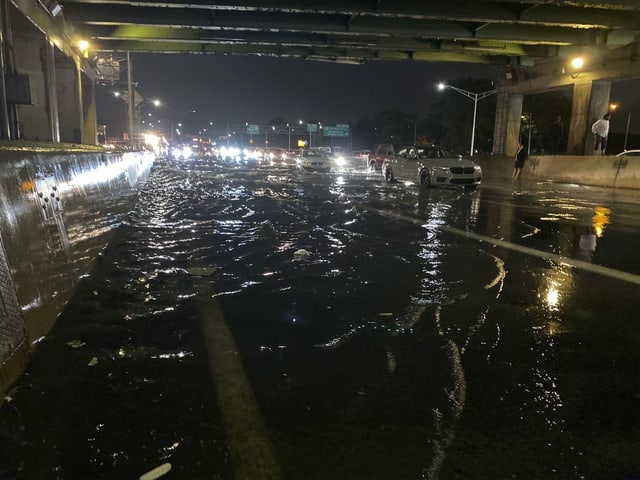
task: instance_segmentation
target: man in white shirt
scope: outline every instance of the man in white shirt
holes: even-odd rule
[[[609,129],[609,120],[611,115],[608,113],[604,115],[602,119],[598,119],[592,126],[592,132],[595,136],[594,149],[594,154],[597,156],[601,146],[601,152],[603,156],[606,150],[607,140]]]

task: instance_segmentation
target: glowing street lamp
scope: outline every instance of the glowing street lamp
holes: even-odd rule
[[[474,101],[474,107],[472,128],[471,139],[470,156],[474,156],[474,147],[475,131],[477,111],[477,101],[483,99],[497,92],[497,90],[492,90],[480,93],[475,93],[442,83],[438,83],[438,89],[441,90],[448,88],[452,89],[466,96]]]
[[[137,107],[138,111],[138,118],[140,121],[141,117],[141,111],[143,107],[149,105],[153,105],[157,107],[161,105],[161,102],[157,99],[154,100],[150,102],[143,102]]]
[[[574,69],[578,70],[583,68],[584,64],[584,59],[581,57],[576,57],[571,60],[571,65]]]

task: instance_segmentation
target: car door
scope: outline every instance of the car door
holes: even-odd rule
[[[413,146],[400,148],[394,157],[391,162],[395,178],[412,181],[416,179],[417,173],[417,149]]]

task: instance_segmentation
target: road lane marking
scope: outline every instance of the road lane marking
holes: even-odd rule
[[[498,247],[507,249],[544,259],[550,260],[556,263],[569,265],[574,267],[580,269],[626,282],[640,285],[640,275],[635,274],[599,265],[569,257],[559,255],[516,244],[508,241],[498,239],[484,235],[443,225],[438,225],[435,227],[442,231],[493,245]],[[367,207],[368,210],[390,218],[394,218],[413,223],[420,226],[425,225],[424,220],[410,217],[390,211]]]
[[[214,383],[231,454],[234,470],[234,478],[238,480],[277,480],[282,478],[281,470],[264,421],[259,411],[256,399],[246,374],[233,336],[227,324],[218,300],[201,291],[199,299],[199,310]]]

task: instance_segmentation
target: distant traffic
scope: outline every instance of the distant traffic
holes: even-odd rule
[[[455,155],[446,149],[436,145],[412,145],[378,144],[369,149],[348,152],[341,146],[319,146],[308,148],[289,149],[277,147],[268,148],[227,146],[217,146],[211,143],[204,144],[198,139],[190,146],[175,147],[165,153],[176,159],[186,159],[194,157],[209,158],[235,165],[265,168],[273,167],[292,168],[302,171],[311,171],[326,172],[347,168],[377,173],[388,183],[416,184],[424,188],[435,186],[462,187],[473,190],[482,182],[482,169],[478,164],[459,155]]]

